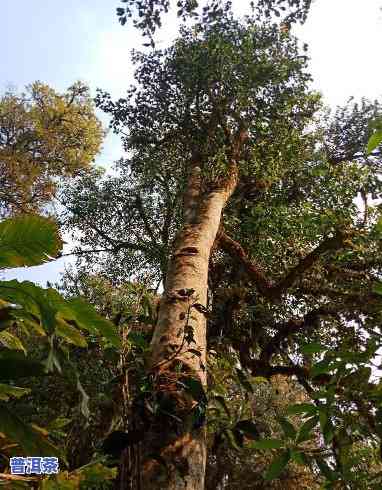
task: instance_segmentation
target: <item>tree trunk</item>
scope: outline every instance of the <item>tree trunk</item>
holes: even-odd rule
[[[143,490],[200,490],[204,488],[206,457],[206,433],[204,422],[202,397],[195,396],[195,387],[206,387],[206,312],[208,269],[211,250],[217,234],[223,209],[237,183],[237,163],[231,163],[229,176],[215,188],[202,196],[200,192],[200,169],[195,167],[190,177],[184,200],[184,225],[177,235],[169,262],[164,293],[160,304],[157,323],[152,340],[148,369],[152,382],[152,393],[140,403],[143,414],[143,439],[138,446],[140,453],[140,482],[136,485]],[[182,389],[182,386],[194,386],[194,389]]]

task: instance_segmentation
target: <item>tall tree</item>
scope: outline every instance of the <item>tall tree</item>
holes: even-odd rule
[[[36,211],[40,209],[53,197],[59,178],[78,174],[82,170],[88,168],[100,148],[103,136],[102,127],[95,115],[93,104],[89,96],[88,88],[80,83],[73,84],[63,95],[44,84],[37,82],[28,87],[26,92],[19,95],[12,92],[5,93],[0,100],[0,216]]]
[[[363,436],[375,453],[380,432],[380,394],[369,367],[380,345],[381,302],[379,280],[382,262],[377,208],[370,207],[370,198],[380,195],[380,149],[367,156],[368,120],[381,112],[379,104],[351,104],[330,117],[321,110],[319,96],[309,92],[305,53],[300,54],[295,40],[285,25],[250,17],[236,22],[228,7],[205,16],[190,29],[183,29],[180,39],[168,50],[135,55],[137,87],[130,88],[127,98],[114,102],[107,94],[99,93],[98,105],[113,116],[112,125],[121,134],[130,157],[120,164],[121,178],[81,180],[67,197],[68,225],[80,226],[83,258],[97,251],[104,259],[98,265],[118,264],[116,282],[120,271],[133,275],[146,267],[164,278],[164,288],[147,362],[147,376],[134,405],[132,424],[140,435],[133,446],[138,471],[129,474],[137,487],[148,488],[203,488],[206,447],[204,424],[207,353],[209,348],[222,353],[237,352],[241,380],[247,388],[246,375],[268,377],[282,374],[295,378],[313,402],[296,408],[308,419],[299,432],[283,421],[286,440],[273,464],[269,475],[278,476],[289,461],[301,461],[302,445],[319,426],[323,437],[320,452],[309,457],[309,464],[331,481],[355,482],[352,452]],[[354,201],[359,195],[364,202],[362,215]],[[133,264],[138,252],[145,260],[143,266]],[[121,473],[121,486],[126,475],[127,464]],[[93,247],[96,239],[103,244],[98,250]],[[370,475],[370,486],[377,475]]]
[[[208,270],[211,251],[217,235],[223,209],[236,188],[241,176],[255,173],[259,161],[252,156],[253,143],[262,140],[265,145],[272,123],[274,136],[279,138],[279,152],[286,152],[291,133],[300,132],[313,113],[318,97],[308,93],[306,87],[310,77],[305,73],[306,56],[299,56],[296,40],[269,23],[256,23],[250,18],[242,23],[234,20],[228,9],[219,19],[196,25],[193,30],[184,30],[181,38],[168,50],[147,55],[136,54],[138,90],[131,89],[128,99],[113,104],[105,93],[99,97],[99,105],[113,114],[115,127],[124,124],[128,131],[124,146],[133,153],[129,166],[147,182],[158,175],[165,179],[165,172],[180,174],[182,185],[183,215],[169,259],[163,297],[160,305],[148,366],[153,387],[150,397],[163,408],[147,415],[149,419],[142,444],[143,450],[142,482],[144,488],[203,488],[206,454],[206,440],[202,417],[196,418],[190,387],[200,386],[199,393],[206,384],[206,315]],[[265,175],[279,164],[280,156],[269,153],[260,170]],[[159,461],[165,461],[168,472],[164,481]]]

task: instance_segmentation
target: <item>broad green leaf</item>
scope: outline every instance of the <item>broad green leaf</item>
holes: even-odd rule
[[[311,376],[314,377],[320,374],[322,374],[329,373],[333,368],[333,364],[328,361],[324,359],[324,360],[321,361],[313,365],[310,371]]]
[[[281,455],[276,457],[272,462],[268,468],[264,477],[266,481],[269,481],[274,479],[278,477],[282,472],[287,465],[290,459],[290,451],[286,449]]]
[[[283,441],[275,439],[262,439],[264,440],[255,441],[250,443],[249,447],[260,450],[275,449],[279,449],[285,446],[285,444]]]
[[[113,346],[120,347],[121,342],[115,327],[110,321],[100,316],[92,306],[80,298],[75,298],[67,301],[62,307],[60,311],[60,315],[67,320],[73,320],[77,323],[79,327],[85,329],[91,333],[104,336]]]
[[[23,420],[13,413],[8,408],[4,403],[0,403],[0,432],[4,433],[6,437],[18,444],[26,455],[53,456],[59,457],[60,455],[59,450],[38,432],[34,430],[29,426],[23,422]]]
[[[329,419],[323,431],[324,440],[326,444],[330,444],[334,437],[334,428],[332,423]]]
[[[104,336],[112,345],[116,347],[120,346],[120,340],[115,327],[111,322],[101,317],[92,306],[79,298],[69,300],[65,300],[55,289],[51,288],[44,289],[28,281],[20,282],[16,280],[0,282],[0,298],[4,301],[21,306],[23,308],[16,313],[21,319],[24,314],[26,321],[31,321],[40,322],[42,329],[48,334],[52,334],[55,330],[58,324],[64,320],[72,325],[73,321],[77,326],[94,334]],[[65,327],[61,325],[58,329],[61,336],[64,336],[64,328],[68,339],[71,335],[73,343],[75,334],[77,342],[81,342],[81,346],[86,345],[80,339],[81,334],[76,335],[70,327]]]
[[[279,422],[283,430],[286,437],[290,439],[295,439],[296,435],[296,430],[292,424],[284,417],[280,417],[279,420]]]
[[[58,233],[57,225],[50,219],[35,215],[27,215],[4,220],[0,224],[0,268],[7,268],[25,266],[32,266],[41,264],[56,257],[62,248],[62,241]]]
[[[291,450],[291,460],[302,466],[308,466],[309,464],[309,463],[304,453],[300,451]]]
[[[298,444],[307,440],[311,439],[313,434],[311,433],[312,429],[316,426],[319,421],[319,417],[318,416],[314,416],[306,421],[301,427],[298,434],[296,441],[297,445]]]
[[[79,347],[87,347],[87,342],[86,340],[77,328],[74,327],[65,321],[57,317],[57,324],[55,330],[55,334],[60,337],[61,337],[68,342],[73,344]]]
[[[30,393],[31,390],[27,388],[23,388],[4,384],[0,382],[0,400],[7,401],[8,401],[10,397],[20,398],[21,397],[26,394]]]
[[[5,330],[0,332],[0,344],[1,344],[7,348],[13,350],[20,350],[24,352],[26,355],[26,350],[20,339],[16,336],[8,331]]]
[[[53,289],[44,289],[28,281],[18,282],[17,280],[10,281],[0,281],[0,298],[4,299],[14,304],[21,306],[24,311],[40,322],[45,331],[49,333],[54,332],[55,322],[55,317],[57,310],[58,303],[64,301],[57,292],[54,294]]]
[[[143,350],[148,349],[149,345],[144,335],[140,332],[135,332],[133,331],[128,333],[128,340],[133,344]]]
[[[328,415],[326,409],[320,407],[319,414],[319,420],[321,429],[323,432],[328,421]]]
[[[72,422],[72,420],[68,418],[62,417],[57,417],[57,418],[50,422],[47,426],[48,430],[54,430],[61,429],[65,427],[70,423]]]
[[[323,407],[321,408],[320,406],[319,417],[319,418],[321,430],[323,434],[325,443],[328,444],[331,442],[334,436],[334,428],[328,413],[327,408]]]
[[[327,350],[327,348],[321,344],[317,343],[309,343],[311,344],[306,344],[301,347],[301,349],[300,349],[303,354],[314,354],[322,352],[326,350]]]
[[[369,139],[367,146],[367,154],[369,154],[379,146],[382,142],[382,130],[378,130],[374,132]]]
[[[200,380],[192,377],[183,377],[177,383],[184,387],[187,392],[191,394],[192,398],[199,403],[203,403],[203,404],[207,403],[207,399],[205,391],[203,385]]]

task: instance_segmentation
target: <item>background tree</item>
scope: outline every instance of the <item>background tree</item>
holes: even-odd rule
[[[0,98],[0,212],[2,217],[13,214],[37,211],[50,201],[54,195],[59,178],[76,175],[83,169],[87,169],[100,149],[103,136],[101,125],[94,113],[94,107],[89,95],[88,88],[80,83],[76,83],[63,94],[59,94],[45,84],[36,82],[27,88],[26,93],[18,94],[7,92]]]

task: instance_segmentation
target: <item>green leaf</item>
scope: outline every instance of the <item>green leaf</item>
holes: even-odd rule
[[[290,459],[290,451],[286,449],[281,455],[276,457],[272,462],[268,468],[264,478],[267,481],[273,480],[279,476],[287,465]]]
[[[302,466],[308,466],[309,464],[309,463],[304,453],[300,451],[291,450],[291,460]]]
[[[319,419],[321,430],[324,431],[325,429],[325,427],[328,421],[328,414],[326,410],[326,409],[320,407],[319,414]]]
[[[100,316],[92,306],[80,298],[75,298],[65,302],[65,304],[60,309],[60,315],[67,320],[73,320],[77,323],[79,327],[84,329],[94,334],[99,334],[103,336],[115,347],[121,347],[121,342],[115,327],[110,321]]]
[[[0,343],[4,346],[9,349],[16,350],[20,350],[24,352],[26,355],[26,350],[24,346],[19,338],[8,331],[5,330],[0,332]]]
[[[73,329],[62,325],[63,319],[67,323],[74,323],[79,327],[96,335],[103,335],[114,347],[119,347],[121,343],[115,327],[111,322],[101,316],[96,312],[95,308],[80,298],[76,298],[69,300],[65,300],[55,289],[51,288],[44,289],[28,281],[25,281],[21,283],[16,280],[0,282],[0,298],[14,304],[20,305],[23,311],[17,314],[22,317],[22,312],[26,315],[35,319],[40,322],[46,333],[51,334],[55,331],[58,323],[61,325],[58,328],[60,335],[72,338],[72,342],[81,342],[81,346],[85,345],[83,340],[80,340],[80,334],[75,334]]]
[[[312,429],[316,426],[319,421],[319,417],[318,416],[314,416],[306,421],[301,427],[300,429],[297,437],[296,442],[298,444],[307,440],[311,439],[311,438],[313,434],[311,434]]]
[[[329,373],[333,368],[332,364],[328,361],[324,359],[324,360],[321,361],[313,365],[310,371],[311,376],[314,377],[320,374],[322,374]]]
[[[7,268],[25,266],[32,266],[41,264],[57,256],[62,248],[62,241],[59,236],[57,225],[50,219],[35,215],[27,215],[4,220],[0,224],[0,268]]]
[[[382,130],[378,130],[374,132],[369,139],[366,150],[367,152],[367,154],[369,154],[379,146],[382,142]]]
[[[61,455],[58,449],[39,433],[23,422],[23,420],[16,415],[4,404],[0,402],[0,432],[4,433],[10,440],[18,444],[23,450],[26,455],[53,456],[60,457]]]
[[[260,450],[262,450],[279,449],[285,446],[285,444],[283,441],[275,439],[265,439],[257,441],[251,442],[249,447]]]
[[[326,350],[327,350],[327,348],[321,344],[317,343],[309,343],[311,344],[306,344],[301,347],[301,349],[300,349],[303,354],[314,354],[322,352]]]
[[[379,233],[382,233],[382,217],[380,217],[377,222],[375,226],[375,231]]]
[[[200,380],[192,377],[184,377],[177,382],[182,385],[188,393],[190,393],[193,399],[198,402],[203,404],[207,404],[207,399],[204,387]]]
[[[317,412],[317,408],[315,405],[308,403],[302,403],[300,404],[296,404],[292,405],[287,408],[287,412],[289,415],[302,414],[312,414],[316,412]]]
[[[31,390],[27,388],[23,388],[4,384],[0,383],[0,400],[7,401],[8,401],[11,396],[17,398],[19,398],[26,394],[30,393]]]
[[[380,295],[382,295],[382,283],[380,282],[374,284],[372,289],[373,291],[374,292]]]
[[[65,427],[70,423],[72,422],[72,420],[68,418],[62,417],[57,417],[57,418],[50,422],[47,427],[48,430],[56,430],[61,429]]]
[[[68,342],[80,347],[87,347],[87,341],[79,331],[78,329],[69,324],[65,321],[58,318],[57,323],[55,330],[55,334],[60,337],[61,337]]]
[[[226,413],[228,417],[231,417],[231,415],[225,400],[223,396],[217,395],[213,397],[213,400],[221,406]]]
[[[54,289],[44,289],[28,281],[18,282],[16,279],[11,281],[0,281],[0,298],[4,299],[9,302],[18,305],[23,308],[19,313],[19,317],[24,313],[40,322],[46,332],[51,333],[54,331],[56,321],[55,317],[59,303],[64,303],[64,299]]]
[[[279,418],[279,422],[284,432],[286,437],[290,439],[295,439],[296,435],[296,430],[292,424],[284,417],[280,417],[282,418]]]

